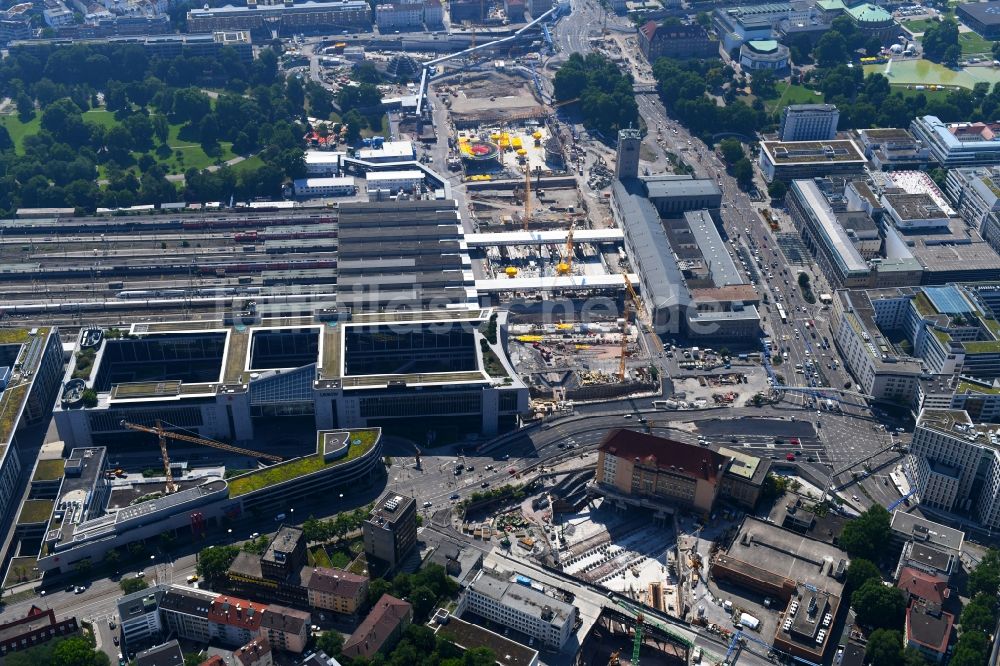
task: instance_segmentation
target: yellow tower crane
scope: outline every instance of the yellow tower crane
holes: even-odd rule
[[[636,321],[640,317],[643,310],[642,305],[637,293],[634,289],[628,275],[623,270],[622,275],[627,296],[624,300],[624,306],[620,357],[619,372],[619,382],[625,382],[625,367],[627,342],[627,337],[630,309],[634,304]]]
[[[567,238],[564,250],[564,255],[561,262],[556,267],[557,273],[561,275],[567,275],[571,273],[572,269],[574,246],[573,236],[576,222],[572,222],[568,230]]]
[[[523,227],[523,231],[528,231],[531,211],[530,210],[530,170],[529,165],[526,161],[525,168],[525,195],[524,204]]]
[[[166,444],[166,439],[171,439],[208,446],[229,452],[242,454],[257,458],[262,458],[276,462],[283,461],[282,457],[270,454],[234,446],[199,437],[169,431],[164,428],[160,420],[156,421],[155,428],[122,420],[121,426],[130,430],[149,433],[157,435],[166,477],[166,486],[165,493],[169,494],[177,491],[178,487],[174,481],[170,466],[170,462]]]

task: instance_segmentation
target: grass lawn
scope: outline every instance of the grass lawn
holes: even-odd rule
[[[252,170],[264,165],[263,161],[257,154],[242,161],[237,163],[230,168],[234,171],[239,172],[247,170]]]
[[[937,98],[944,100],[949,95],[951,91],[942,89],[934,90],[917,90],[912,88],[908,89],[905,85],[894,85],[890,86],[892,93],[901,93],[904,98],[914,97],[921,94],[925,96],[928,101]]]
[[[915,34],[921,34],[930,26],[938,23],[936,20],[925,19],[904,21],[900,25]]]
[[[216,163],[217,160],[222,162],[231,159],[235,156],[231,149],[232,144],[228,142],[220,142],[221,154],[217,157],[212,157],[206,154],[199,143],[186,140],[179,137],[181,125],[171,123],[169,130],[167,144],[174,152],[165,160],[157,160],[171,173],[182,174],[189,168],[203,169]]]
[[[62,479],[64,470],[64,461],[61,459],[53,459],[41,460],[37,463],[36,470],[32,479],[34,481],[50,481]]]
[[[822,102],[822,95],[816,95],[814,91],[803,86],[780,82],[776,84],[776,88],[779,94],[777,98],[770,99],[765,101],[765,107],[769,113],[774,113],[786,106],[792,104],[796,104],[815,103]]]
[[[964,32],[959,34],[959,42],[963,56],[987,54],[991,54],[993,42],[985,39],[973,32]]]
[[[119,125],[114,113],[103,109],[92,109],[82,113],[83,122],[91,122],[109,128]]]
[[[25,500],[22,507],[18,520],[18,524],[32,524],[47,521],[51,514],[55,502],[51,500]]]
[[[34,118],[29,123],[22,123],[16,114],[0,116],[0,124],[6,127],[15,145],[16,152],[19,154],[24,154],[23,143],[26,136],[34,134],[38,132],[40,128],[40,115],[36,113]]]

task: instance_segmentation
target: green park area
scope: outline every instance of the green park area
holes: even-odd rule
[[[765,106],[769,114],[773,113],[788,105],[795,104],[815,103],[822,101],[822,95],[811,89],[798,85],[782,82],[775,83],[775,88],[778,94],[777,97],[765,100]]]
[[[220,154],[216,156],[208,155],[197,140],[190,140],[180,137],[183,123],[170,123],[166,146],[169,150],[161,149],[159,142],[154,139],[154,149],[149,153],[165,170],[169,174],[182,174],[190,168],[203,169],[214,164],[232,159],[236,156],[232,151],[232,142],[219,141]],[[24,141],[26,137],[37,133],[40,129],[40,114],[36,113],[33,119],[25,124],[14,114],[0,116],[0,124],[6,127],[14,143],[17,154],[24,154]],[[84,122],[94,123],[108,128],[117,127],[120,123],[114,113],[101,109],[92,109],[81,114]],[[105,177],[104,168],[99,166],[100,177]],[[140,153],[133,153],[133,157],[138,159]]]

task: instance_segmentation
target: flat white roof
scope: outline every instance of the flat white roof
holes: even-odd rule
[[[422,180],[424,176],[423,172],[419,170],[403,170],[399,171],[378,171],[366,173],[366,179],[370,181],[409,180]]]
[[[295,187],[340,187],[353,186],[355,181],[354,177],[336,177],[314,178],[296,179],[294,182]]]
[[[332,151],[306,150],[305,153],[305,160],[306,164],[335,164],[339,162],[342,157],[346,155],[344,152]]]
[[[396,141],[392,142],[384,142],[380,148],[368,148],[357,150],[357,157],[363,160],[367,160],[375,158],[398,157],[408,157],[412,158],[414,151],[413,143],[409,141]]]

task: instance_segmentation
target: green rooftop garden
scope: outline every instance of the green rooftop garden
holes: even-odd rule
[[[52,512],[54,502],[51,500],[24,500],[17,524],[28,524],[44,522],[48,520]]]
[[[14,344],[26,342],[29,338],[28,331],[24,329],[0,329],[0,344]]]
[[[0,443],[6,443],[12,435],[16,419],[20,410],[20,406],[26,399],[30,383],[23,383],[15,387],[6,389],[0,396]]]
[[[42,460],[38,461],[37,466],[32,481],[49,481],[61,479],[64,471],[64,462],[62,458],[56,459]]]
[[[972,341],[968,342],[964,342],[963,345],[967,353],[975,354],[986,353],[1000,353],[1000,341]]]
[[[38,568],[38,563],[36,557],[18,557],[12,559],[8,571],[7,577],[3,584],[4,588],[9,588],[21,584],[41,579],[42,575]]]
[[[951,341],[951,336],[946,332],[932,327],[930,330],[938,340],[947,345]]]
[[[992,386],[962,380],[959,383],[956,390],[957,393],[971,393],[994,394],[1000,394],[1000,389]]]
[[[928,297],[922,292],[917,292],[914,301],[916,308],[921,315],[928,316],[932,316],[938,314],[937,311],[931,303]]]
[[[229,479],[229,497],[234,498],[264,488],[317,472],[352,461],[367,452],[376,442],[379,436],[376,430],[349,431],[350,446],[346,456],[330,462],[325,462],[321,452],[280,463]]]

